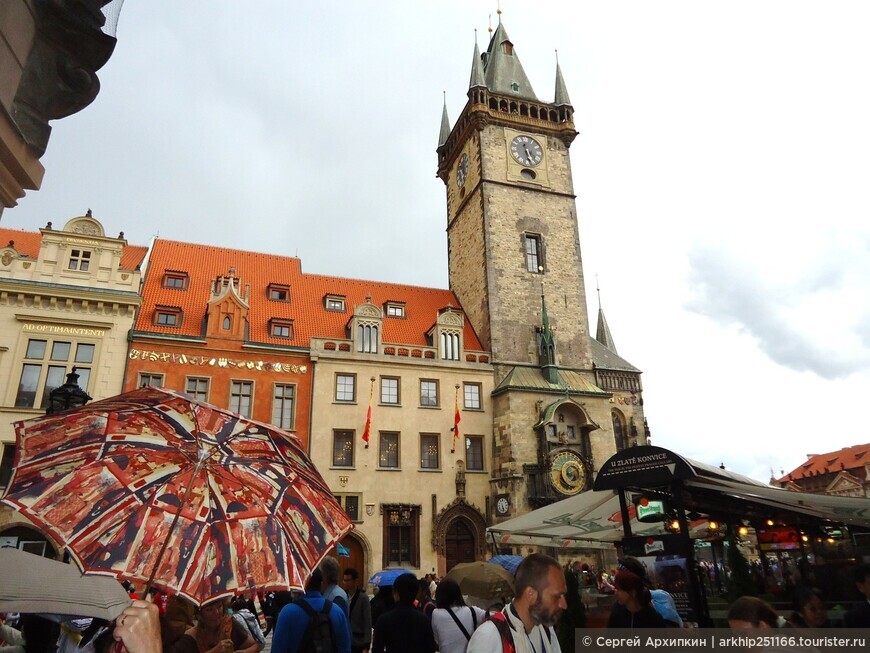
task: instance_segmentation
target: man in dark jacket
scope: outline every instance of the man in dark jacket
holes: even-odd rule
[[[435,653],[435,642],[430,620],[420,611],[413,606],[419,585],[415,575],[408,573],[398,576],[394,582],[393,591],[396,604],[394,608],[380,616],[375,624],[371,653],[382,653],[386,650],[390,653]]]
[[[372,629],[372,621],[370,601],[366,593],[360,590],[358,583],[359,573],[355,568],[350,567],[344,570],[342,582],[343,587],[349,598],[349,616],[352,636],[351,653],[361,653],[369,651],[371,643]]]
[[[861,602],[854,608],[845,614],[845,623],[847,627],[854,628],[866,628],[870,627],[870,564],[862,564],[854,571],[854,578],[857,590],[862,596]]]

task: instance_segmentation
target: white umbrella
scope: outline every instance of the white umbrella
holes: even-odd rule
[[[76,566],[11,548],[1,548],[0,553],[0,612],[39,613],[102,618],[111,622],[132,602],[119,581],[112,577],[82,575]]]

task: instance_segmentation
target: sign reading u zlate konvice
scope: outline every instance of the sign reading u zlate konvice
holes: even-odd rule
[[[593,489],[598,490],[616,489],[628,487],[649,487],[666,484],[672,481],[685,479],[696,475],[695,471],[685,459],[671,451],[659,447],[649,446],[639,446],[620,451],[605,462],[601,467],[596,477]]]

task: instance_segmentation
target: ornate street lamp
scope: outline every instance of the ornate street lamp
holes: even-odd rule
[[[55,414],[73,408],[77,408],[83,406],[92,399],[78,384],[79,375],[76,372],[76,367],[73,367],[71,372],[67,376],[66,382],[62,385],[52,390],[49,394],[49,405],[46,411],[47,415]]]

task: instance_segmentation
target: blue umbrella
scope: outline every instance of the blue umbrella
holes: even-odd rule
[[[413,574],[413,572],[405,569],[386,569],[376,573],[369,579],[368,584],[377,587],[388,586],[392,586],[397,577],[403,574],[409,573]]]
[[[515,573],[520,563],[525,557],[518,555],[497,555],[487,561],[490,563],[496,564],[502,567],[510,573]]]

